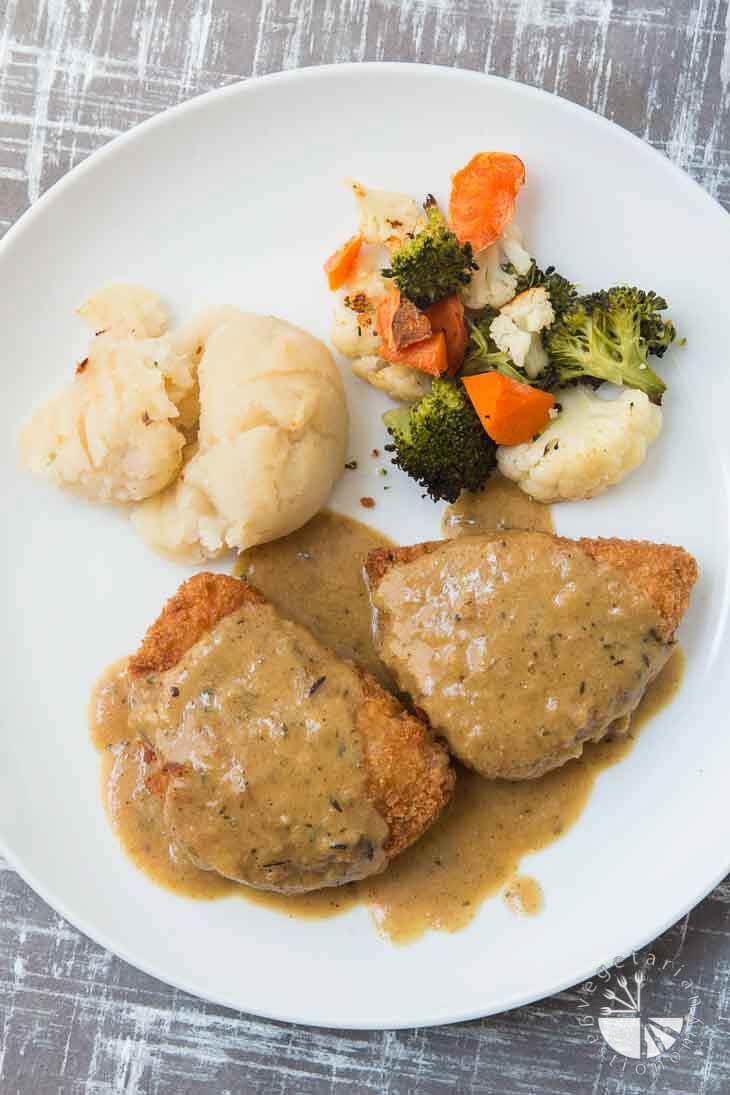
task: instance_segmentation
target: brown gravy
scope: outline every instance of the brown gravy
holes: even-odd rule
[[[190,897],[207,899],[219,897],[242,888],[235,883],[211,871],[205,871],[195,866],[170,838],[162,818],[162,799],[150,791],[145,781],[150,769],[143,754],[150,748],[138,739],[106,749],[102,757],[101,774],[102,794],[111,823],[127,854],[136,866],[161,885]]]
[[[92,695],[89,707],[89,722],[92,741],[98,750],[102,750],[126,741],[129,737],[128,683],[126,673],[128,659],[125,657],[111,664],[104,672],[97,682]]]
[[[392,679],[375,652],[373,645],[369,596],[361,574],[366,555],[377,547],[393,546],[392,541],[364,524],[324,510],[302,528],[286,537],[248,550],[240,555],[234,573],[249,580],[275,607],[289,618],[307,627],[323,643],[343,657],[351,659],[372,673],[386,687],[392,688]]]
[[[686,667],[685,655],[681,647],[675,646],[671,657],[662,670],[648,687],[638,707],[631,717],[631,731],[635,734],[643,728],[649,720],[670,703],[680,687]]]
[[[540,883],[532,877],[517,874],[511,879],[503,893],[504,900],[510,910],[517,915],[536,916],[542,909],[544,902],[544,895]]]
[[[447,508],[442,519],[443,536],[450,539],[466,535],[473,535],[498,529],[520,529],[534,531],[555,532],[550,506],[535,501],[511,481],[498,474],[494,474],[481,492],[464,492],[457,501]]]
[[[633,746],[638,728],[670,700],[680,685],[684,661],[679,647],[648,691],[634,716],[628,737],[586,746],[582,757],[535,781],[490,783],[460,767],[454,799],[435,826],[383,874],[364,881],[290,897],[254,890],[194,866],[170,844],[156,814],[159,804],[140,778],[139,742],[124,745],[130,738],[122,662],[111,667],[98,682],[90,709],[92,740],[102,751],[102,792],[112,825],[131,860],[159,884],[188,897],[210,899],[233,894],[293,918],[318,918],[336,915],[358,904],[367,904],[380,930],[395,942],[409,942],[430,928],[454,932],[472,920],[484,899],[506,889],[505,898],[512,909],[526,915],[539,911],[541,902],[535,880],[524,881],[517,873],[523,856],[553,842],[578,819],[600,772],[625,757]],[[256,549],[259,574],[250,578],[269,597],[277,584],[287,583],[286,613],[312,629],[328,628],[328,642],[338,629],[343,654],[349,642],[367,650],[370,616],[366,598],[352,599],[353,613],[341,614],[339,627],[324,620],[327,592],[312,599],[311,561],[328,559],[317,566],[317,586],[336,580],[338,588],[360,589],[360,558],[353,558],[353,543],[358,556],[388,541],[374,530],[334,514],[322,514],[293,537],[309,547],[300,548],[281,541]],[[283,560],[284,573],[278,572],[268,553]],[[309,604],[314,604],[312,620],[306,616]],[[312,558],[297,558],[300,551],[308,551]],[[249,565],[245,555],[238,568]],[[327,553],[318,555],[320,543]]]

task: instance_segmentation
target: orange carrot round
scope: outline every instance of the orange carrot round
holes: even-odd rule
[[[339,289],[347,280],[352,271],[359,256],[363,240],[361,234],[352,237],[329,257],[324,264],[324,270],[328,279],[329,289],[334,290]]]
[[[483,152],[475,155],[468,164],[453,176],[449,210],[450,227],[461,243],[470,242],[475,252],[482,250],[500,237],[504,229],[513,217],[516,197],[525,180],[525,170],[523,162],[516,155],[500,152]]]
[[[549,413],[555,402],[554,396],[549,393],[514,380],[500,373],[494,371],[462,378],[470,399],[487,433],[497,444],[514,445],[529,441],[547,425],[550,417]]]

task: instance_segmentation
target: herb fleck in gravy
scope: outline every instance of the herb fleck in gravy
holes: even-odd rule
[[[110,667],[97,684],[90,708],[92,739],[102,753],[102,793],[113,826],[129,857],[156,882],[189,897],[209,899],[234,894],[293,918],[335,916],[357,904],[367,904],[379,929],[395,942],[409,942],[431,929],[455,932],[470,922],[485,898],[503,891],[510,908],[523,915],[537,913],[542,903],[539,882],[518,875],[521,858],[553,842],[576,821],[588,800],[598,774],[627,755],[644,720],[671,700],[682,678],[683,657],[678,647],[660,675],[650,686],[626,736],[586,746],[582,756],[539,779],[519,782],[487,781],[457,765],[457,784],[453,799],[434,826],[382,874],[334,888],[289,897],[252,889],[195,866],[170,838],[161,817],[161,800],[149,790],[149,747],[129,732],[125,661]],[[370,608],[361,578],[362,561],[367,551],[389,544],[383,536],[356,521],[325,512],[293,535],[243,554],[236,568],[266,595],[276,607],[342,655],[354,658],[386,682],[390,679],[377,662],[371,639]],[[498,479],[491,481],[478,504],[495,524],[468,528],[469,533],[492,527],[515,527],[516,518],[526,527],[544,529],[549,508],[520,498],[517,513],[489,493],[506,494]],[[460,527],[447,524],[448,535]]]

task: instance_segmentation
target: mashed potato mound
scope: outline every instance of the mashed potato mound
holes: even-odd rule
[[[348,414],[340,375],[326,346],[305,332],[276,318],[247,314],[229,306],[208,309],[172,335],[167,332],[168,316],[158,295],[145,288],[114,284],[98,291],[78,311],[95,332],[87,355],[66,387],[38,409],[20,432],[20,457],[33,472],[94,502],[139,502],[132,514],[133,525],[155,550],[182,561],[201,562],[231,548],[241,549],[282,536],[304,524],[321,508],[344,466]]]
[[[194,380],[193,385],[180,397],[175,399],[179,413],[177,424],[184,432],[188,441],[195,441],[200,414],[199,389],[197,379],[198,368],[208,339],[211,333],[226,320],[237,314],[239,309],[227,305],[206,308],[172,335],[172,344],[180,359],[189,362]]]
[[[240,550],[285,535],[304,524],[321,508],[343,469],[348,415],[341,378],[329,351],[319,340],[282,320],[228,309],[215,322],[200,327],[203,350],[198,372],[201,411],[197,445],[186,454],[188,458],[178,482],[134,509],[133,524],[150,545],[159,552],[187,562],[199,562],[234,547]]]
[[[194,368],[189,358],[177,352],[168,336],[163,336],[167,318],[158,296],[147,290],[126,286],[109,286],[80,308],[80,312],[92,325],[103,324],[69,385],[36,411],[20,433],[21,458],[30,469],[60,487],[70,488],[93,502],[138,502],[162,489],[175,478],[181,466],[185,438],[177,426],[179,402],[183,402],[195,388]]]

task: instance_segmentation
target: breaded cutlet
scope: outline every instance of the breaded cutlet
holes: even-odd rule
[[[388,861],[413,843],[434,821],[451,796],[455,779],[445,747],[434,739],[426,722],[410,713],[369,674],[354,666],[362,686],[363,699],[357,711],[356,728],[362,740],[369,798],[389,828],[384,848]],[[166,604],[157,620],[149,628],[137,652],[129,661],[130,679],[171,669],[208,632],[228,615],[248,607],[265,604],[265,598],[243,579],[203,572],[185,581]]]
[[[488,778],[533,779],[581,754],[584,743],[630,727],[629,718],[648,685],[667,661],[698,573],[695,559],[681,547],[615,539],[565,539],[548,533],[508,531],[371,551],[364,568],[374,610],[376,650],[403,690],[459,759]]]

